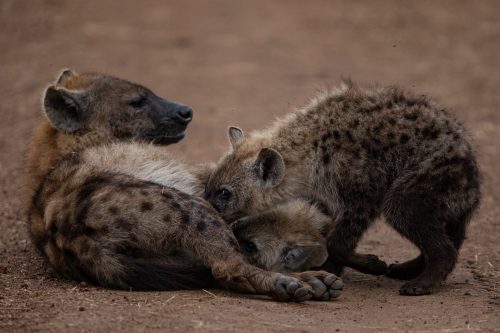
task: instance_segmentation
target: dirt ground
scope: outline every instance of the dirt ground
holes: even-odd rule
[[[493,1],[264,1],[215,0],[211,1],[122,1],[0,0],[0,331],[53,332],[165,331],[304,332],[336,331],[429,332],[500,331],[500,171],[500,1]],[[40,111],[40,97],[44,88],[64,66],[78,71],[98,70],[143,83],[159,94],[192,105],[196,113],[186,139],[177,145],[167,148],[189,162],[216,160],[227,148],[226,127],[233,124],[248,130],[264,126],[276,116],[304,103],[320,88],[337,84],[341,75],[365,82],[397,83],[436,97],[462,120],[470,130],[476,142],[483,179],[482,207],[472,222],[455,271],[435,294],[422,297],[403,297],[398,294],[400,282],[349,271],[345,275],[346,289],[339,300],[327,303],[281,304],[265,298],[243,296],[222,290],[167,292],[132,292],[108,290],[57,279],[29,242],[19,196],[22,184],[22,163],[31,132]],[[389,262],[408,259],[418,252],[380,221],[370,231],[360,246],[361,250],[376,253]]]

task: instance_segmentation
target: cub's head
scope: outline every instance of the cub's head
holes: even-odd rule
[[[328,256],[325,239],[321,234],[321,230],[327,227],[330,223],[331,219],[324,215],[314,206],[305,201],[294,200],[262,213],[242,218],[232,223],[231,226],[239,242],[242,250],[252,264],[265,269],[279,272],[302,271],[321,266],[326,260]]]
[[[105,141],[131,140],[149,142],[156,144],[169,144],[177,142],[183,138],[188,124],[192,118],[192,111],[190,107],[159,97],[146,87],[124,80],[110,76],[93,73],[78,74],[70,70],[64,70],[60,75],[55,84],[48,87],[43,98],[43,107],[47,118],[53,127],[62,132],[76,136],[82,136],[89,135]]]
[[[205,197],[222,215],[226,221],[233,221],[254,211],[261,211],[267,206],[270,195],[283,180],[285,173],[285,163],[280,153],[273,149],[256,147],[246,140],[241,129],[234,127],[229,128],[229,138],[231,145],[231,151],[220,160],[208,180],[205,190]]]

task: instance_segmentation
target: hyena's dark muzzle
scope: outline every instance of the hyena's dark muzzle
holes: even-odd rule
[[[193,117],[193,113],[192,108],[186,105],[160,98],[155,102],[150,114],[151,119],[156,126],[144,133],[145,137],[150,139],[155,144],[169,144],[177,142],[184,138],[187,126]]]

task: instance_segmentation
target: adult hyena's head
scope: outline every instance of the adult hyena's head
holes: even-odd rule
[[[243,216],[249,215],[256,211],[261,211],[272,203],[273,194],[282,182],[285,174],[285,166],[283,158],[276,150],[269,148],[262,148],[249,139],[245,139],[242,130],[232,126],[229,130],[229,137],[231,145],[231,151],[220,160],[208,180],[205,190],[204,196],[222,215],[226,221],[230,222]]]
[[[192,118],[192,111],[190,107],[159,97],[146,87],[121,79],[101,74],[93,73],[78,74],[69,70],[64,70],[55,83],[47,88],[43,100],[44,111],[49,121],[57,130],[77,137],[92,136],[104,141],[132,140],[160,144],[168,144],[177,142],[183,138],[188,124]]]
[[[329,226],[331,219],[324,215],[313,205],[301,200],[294,200],[280,205],[272,209],[239,219],[232,223],[231,227],[240,244],[240,247],[250,263],[263,269],[281,272],[300,271],[309,270],[316,267],[320,267],[325,261],[328,255],[325,238],[321,233]]]

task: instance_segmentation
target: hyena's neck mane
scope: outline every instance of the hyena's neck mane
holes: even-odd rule
[[[38,125],[35,131],[28,153],[25,174],[26,184],[25,199],[29,201],[43,178],[63,156],[67,155],[72,152],[77,152],[89,147],[105,143],[104,140],[92,135],[85,135],[79,136],[62,133],[54,128],[43,118]]]

